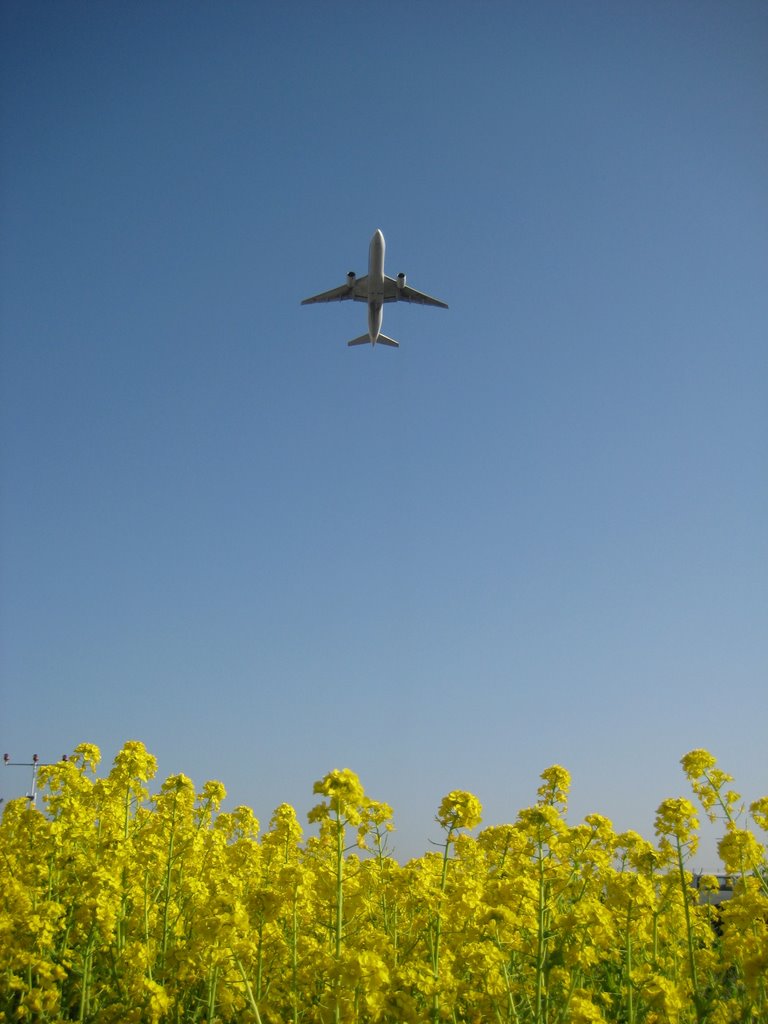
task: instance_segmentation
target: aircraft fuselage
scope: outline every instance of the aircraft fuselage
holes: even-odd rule
[[[383,318],[385,241],[382,231],[378,228],[372,236],[369,249],[368,288],[368,331],[372,346],[376,344],[381,332]]]

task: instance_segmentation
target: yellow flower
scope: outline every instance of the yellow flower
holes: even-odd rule
[[[330,772],[322,779],[315,782],[313,792],[327,797],[328,801],[317,805],[310,811],[308,817],[310,822],[323,821],[333,814],[351,824],[358,824],[361,816],[360,807],[365,799],[364,789],[357,775],[349,769],[337,769]]]
[[[656,1020],[668,1022],[674,1024],[679,1020],[680,1013],[686,1005],[690,1005],[690,998],[687,993],[682,993],[675,981],[657,973],[652,976],[643,987],[642,993],[651,1008],[657,1012]]]
[[[677,846],[681,848],[686,847],[692,854],[698,846],[698,838],[695,831],[700,826],[693,805],[686,798],[671,798],[662,802],[657,811],[655,822],[655,830],[657,835],[661,837],[661,847],[663,851],[669,849],[669,837],[674,838]]]
[[[733,781],[732,777],[716,767],[716,758],[705,750],[699,749],[690,752],[680,760],[686,774],[709,819],[714,823],[717,819],[719,810],[722,817],[729,821],[733,821],[738,813],[737,806],[741,798],[737,792],[725,789],[726,784]]]
[[[768,796],[765,796],[750,804],[750,812],[754,820],[761,829],[768,831]]]
[[[113,773],[127,779],[134,779],[145,782],[153,778],[157,770],[157,759],[148,753],[143,743],[136,741],[127,741],[116,756],[113,763]]]
[[[292,806],[278,806],[263,837],[249,807],[220,814],[224,786],[210,781],[199,792],[183,774],[169,778],[150,801],[145,787],[156,763],[137,740],[128,742],[117,756],[106,778],[93,780],[98,748],[82,744],[73,759],[39,769],[45,811],[30,811],[26,800],[10,801],[0,822],[0,1021],[64,1021],[80,1017],[106,1024],[163,1024],[170,1020],[313,1021],[317,1024],[413,1024],[437,1019],[467,1023],[539,1019],[574,1024],[635,1019],[636,1024],[692,1024],[695,995],[711,1024],[765,1019],[765,978],[768,971],[768,896],[764,891],[765,849],[751,831],[737,827],[730,781],[706,751],[691,751],[682,762],[704,807],[722,812],[728,822],[719,848],[728,870],[737,876],[733,897],[718,907],[718,934],[713,933],[711,907],[699,906],[682,861],[696,843],[697,817],[688,800],[666,800],[655,818],[661,853],[634,831],[615,836],[610,821],[595,813],[569,828],[563,814],[570,778],[557,764],[543,773],[537,805],[521,810],[514,823],[488,827],[475,839],[467,831],[481,822],[482,808],[474,795],[454,790],[439,805],[438,820],[447,832],[440,854],[431,851],[402,867],[384,852],[393,809],[369,798],[350,769],[333,771],[314,786],[322,801],[311,813],[321,832],[305,840]],[[755,825],[768,827],[768,797],[750,806]],[[352,852],[344,831],[357,841],[375,856]]]
[[[590,993],[582,989],[575,990],[568,1006],[568,1019],[571,1024],[593,1024],[593,1022],[603,1022],[605,1019],[598,1005],[596,1005]]]
[[[470,792],[454,790],[444,797],[439,807],[436,819],[442,827],[451,832],[459,828],[473,828],[482,822],[482,806],[479,800]]]
[[[718,843],[718,853],[728,873],[743,874],[757,869],[765,864],[765,857],[764,852],[754,835],[747,830],[730,827]]]
[[[695,749],[684,755],[680,762],[687,777],[692,781],[697,780],[716,765],[716,758],[706,750],[702,749]]]
[[[541,801],[548,804],[560,804],[565,806],[570,788],[571,780],[569,772],[563,767],[559,765],[553,765],[542,772],[540,777],[543,781],[543,785],[539,787],[537,791]]]
[[[538,838],[550,838],[564,832],[567,826],[556,809],[549,805],[536,805],[535,807],[523,809],[518,814],[518,822],[525,831]]]
[[[146,1007],[150,1021],[155,1024],[167,1013],[171,1006],[171,1001],[164,987],[149,979],[144,980],[144,987],[148,996]]]

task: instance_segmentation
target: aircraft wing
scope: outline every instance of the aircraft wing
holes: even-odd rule
[[[417,290],[403,282],[402,284],[397,280],[385,276],[385,288],[384,301],[404,301],[443,308],[449,308],[446,303]]]
[[[323,302],[339,301],[352,299],[355,300],[367,300],[367,276],[349,281],[338,287],[306,299],[301,302],[302,305]]]

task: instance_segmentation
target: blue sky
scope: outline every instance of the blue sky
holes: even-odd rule
[[[125,739],[142,739],[168,773],[218,779],[265,822],[282,800],[308,810],[313,782],[334,767],[353,767],[372,796],[394,804],[398,855],[419,855],[438,834],[432,816],[449,789],[472,789],[484,803],[486,824],[507,820],[534,800],[539,771],[557,761],[573,772],[572,821],[594,810],[650,836],[657,803],[688,791],[677,760],[692,747],[709,747],[751,800],[768,791],[764,728],[768,717],[768,423],[766,333],[768,306],[768,10],[763,3],[446,3],[335,5],[304,3],[64,4],[9,1],[2,6],[2,269],[1,745],[18,760],[54,759],[83,740],[99,745],[108,764]],[[362,305],[299,306],[300,299],[366,271],[368,239],[378,226],[387,237],[387,271],[450,303],[449,311],[387,305],[383,328],[402,348],[346,348],[366,328]],[[8,768],[0,778],[5,799],[25,791],[27,775]],[[711,836],[697,861],[716,866]]]

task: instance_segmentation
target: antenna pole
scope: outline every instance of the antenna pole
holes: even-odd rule
[[[33,754],[31,762],[13,762],[9,754],[5,752],[3,760],[6,767],[31,767],[32,770],[30,791],[24,795],[28,802],[28,809],[36,808],[37,790],[37,774],[38,770],[41,765],[37,753]],[[68,760],[67,756],[63,754],[62,761]]]

